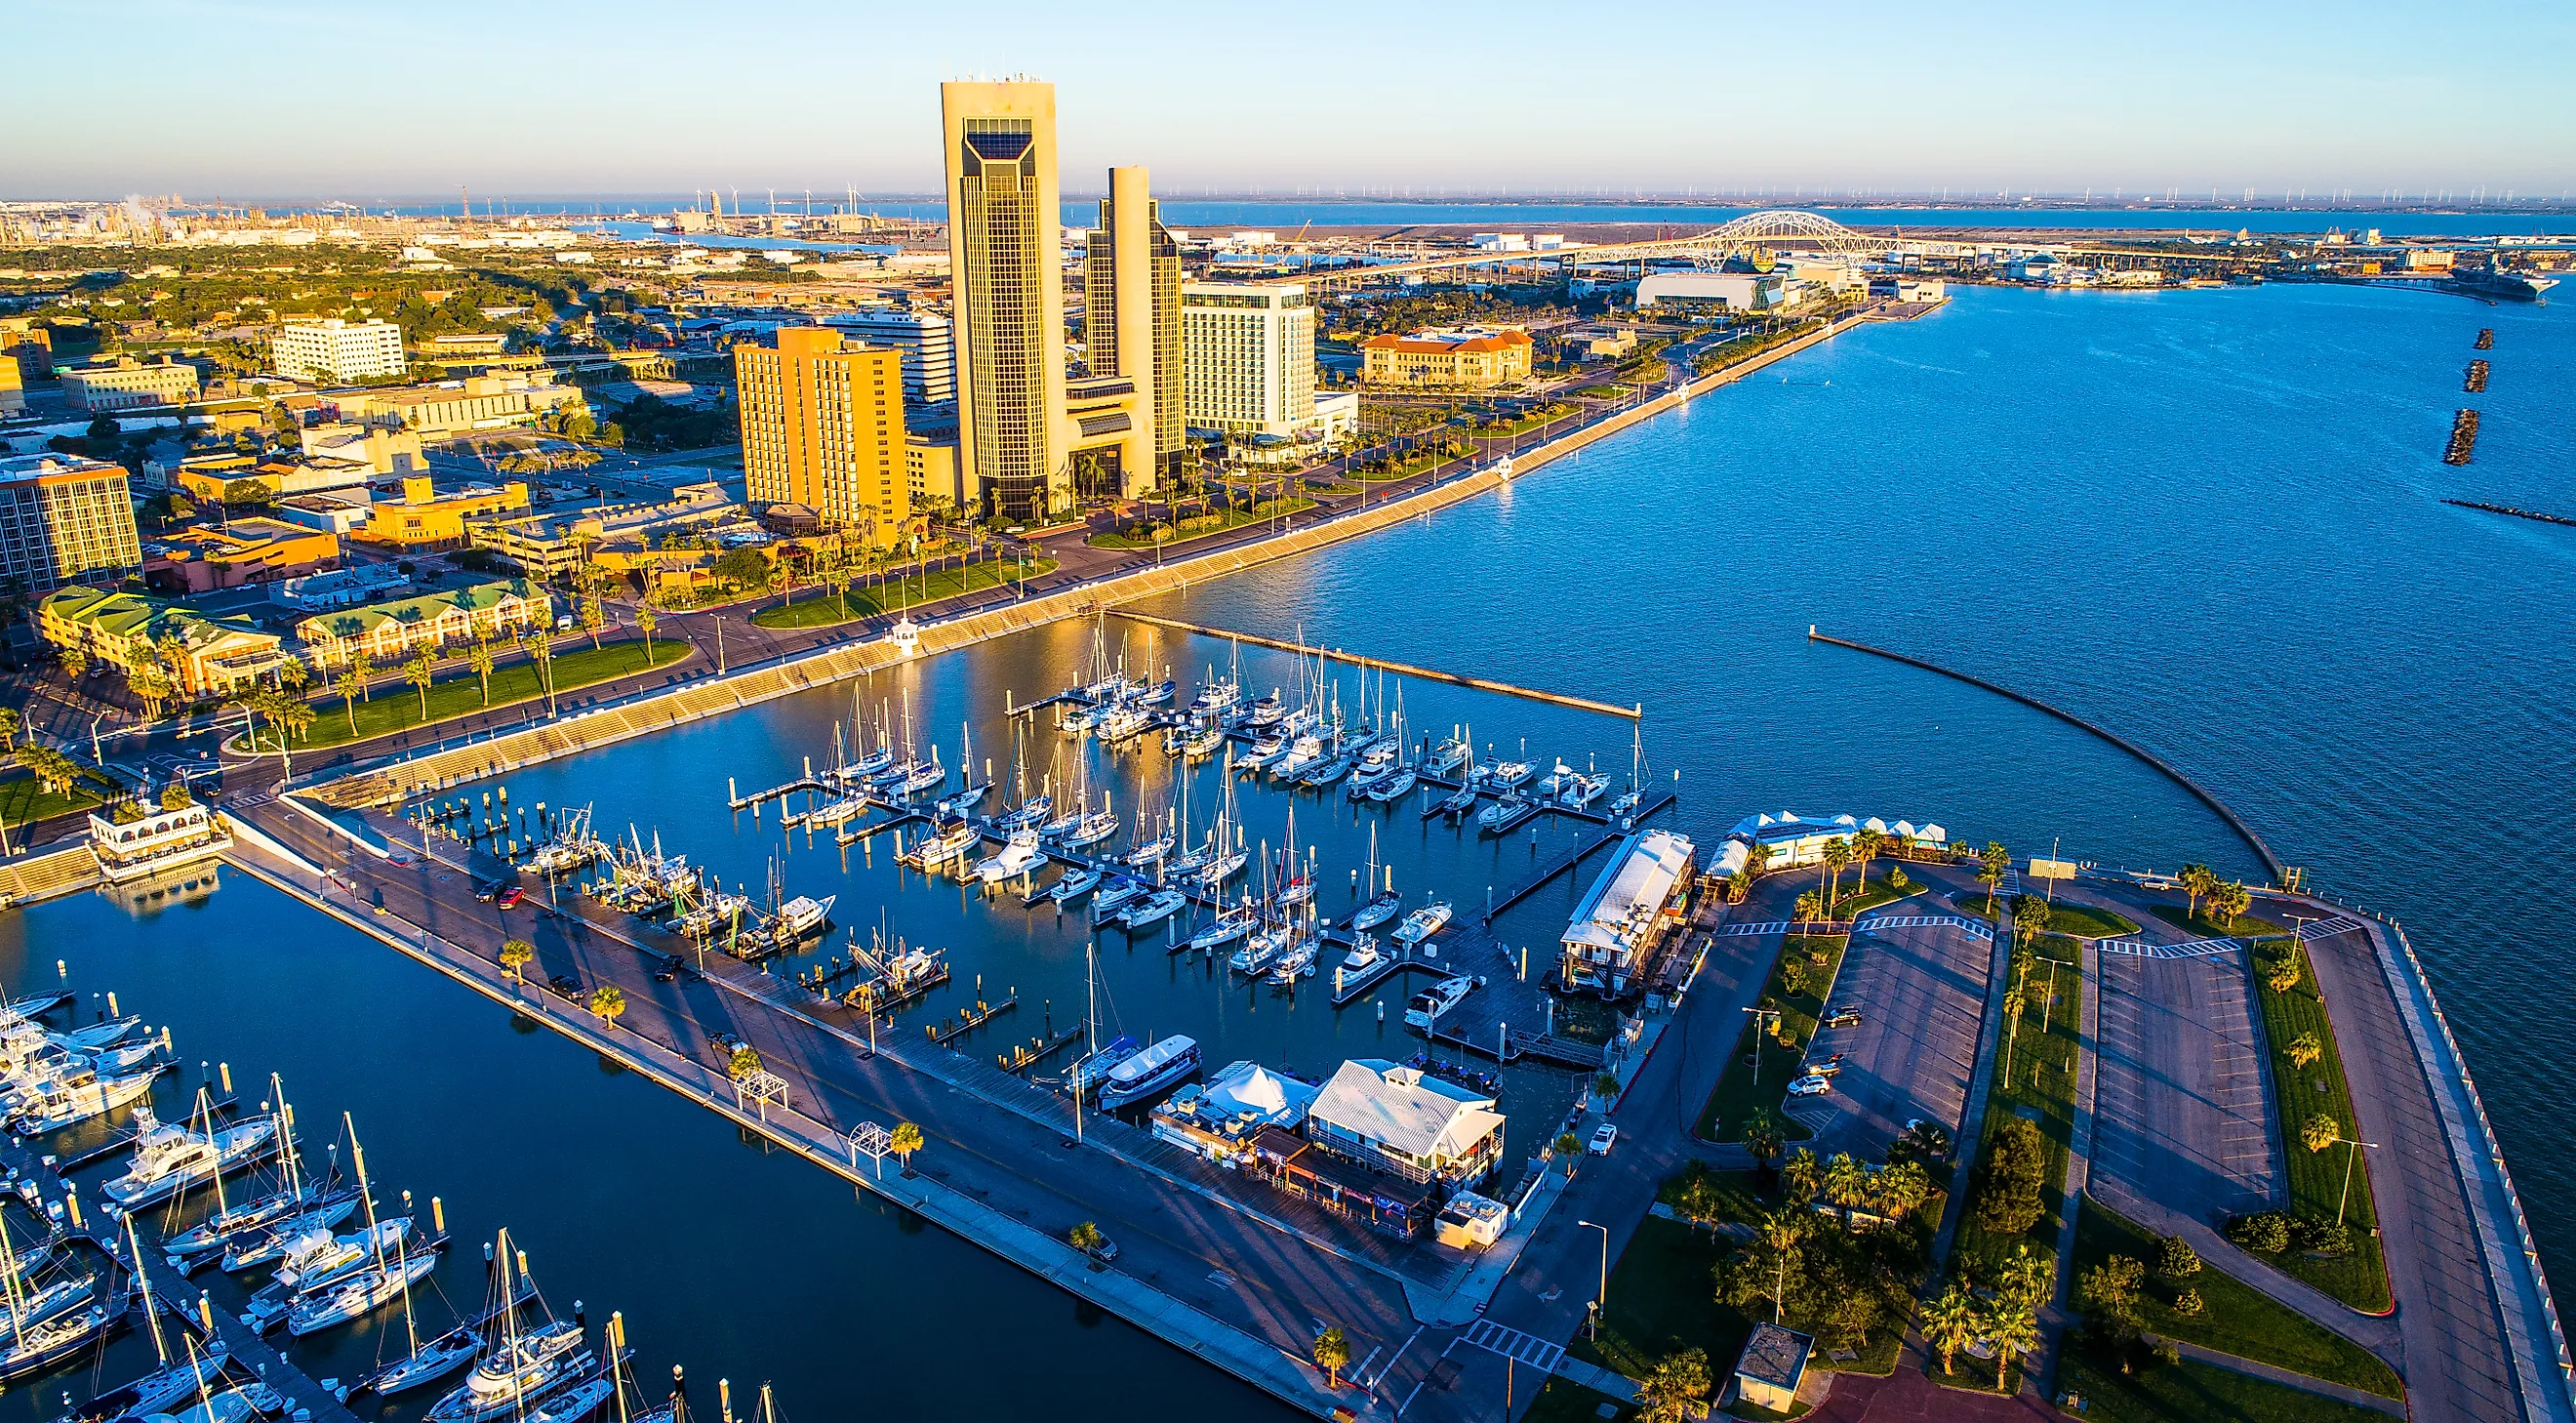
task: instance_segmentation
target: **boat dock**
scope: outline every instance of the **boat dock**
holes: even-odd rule
[[[1677,803],[1677,794],[1666,792],[1599,838],[1580,845],[1543,867],[1531,877],[1507,891],[1482,913],[1480,922],[1487,925],[1521,901],[1561,877],[1577,869],[1582,862],[1602,850],[1617,845],[1640,823]],[[1600,824],[1611,824],[1608,817],[1560,807],[1559,812]]]
[[[929,1038],[937,1045],[944,1046],[986,1024],[996,1017],[1016,1009],[1018,1000],[1015,994],[997,1003],[987,1003],[980,999],[970,1008],[960,1006],[957,1020],[944,1025],[928,1025]]]
[[[1130,621],[1311,656],[1330,657],[1364,669],[1381,670],[1401,676],[1419,677],[1486,691],[1492,691],[1591,712],[1636,720],[1642,717],[1642,706],[1620,706],[1587,698],[1523,687],[1506,683],[1245,633],[1209,627],[1116,607],[1109,612]]]
[[[796,779],[746,795],[739,793],[733,778],[728,778],[729,808],[737,813],[748,808],[756,811],[764,802],[783,799],[800,792],[818,796],[835,792],[839,788],[812,774],[809,763],[806,773]]]
[[[997,1055],[997,1065],[1005,1071],[1016,1075],[1023,1074],[1084,1037],[1085,1030],[1080,1024],[1056,1031],[1051,1038],[1038,1038],[1015,1048],[1010,1053]]]

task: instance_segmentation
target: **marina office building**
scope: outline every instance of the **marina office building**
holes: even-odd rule
[[[1568,991],[1590,990],[1612,997],[1624,996],[1647,972],[1692,883],[1696,852],[1691,840],[1668,831],[1654,830],[1630,834],[1575,910],[1563,936],[1560,980]]]

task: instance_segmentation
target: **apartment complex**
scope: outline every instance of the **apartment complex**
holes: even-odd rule
[[[11,356],[0,353],[0,417],[16,415],[25,410],[25,400],[21,370],[18,360]]]
[[[1530,375],[1533,342],[1526,332],[1513,328],[1463,328],[1371,337],[1362,343],[1364,384],[1392,386],[1428,386],[1480,389],[1525,379]]]
[[[953,325],[947,317],[935,313],[885,307],[830,314],[821,320],[824,325],[841,331],[864,345],[891,347],[901,354],[904,402],[908,410],[955,401],[957,393],[957,358]]]
[[[201,382],[196,367],[164,358],[147,364],[125,356],[112,363],[65,368],[59,372],[59,383],[70,409],[86,412],[103,412],[182,405],[198,400]]]
[[[407,373],[402,333],[398,325],[378,319],[352,323],[337,317],[320,320],[288,320],[272,339],[272,366],[279,375],[325,384],[346,384]]]
[[[38,595],[84,579],[119,577],[140,567],[142,557],[126,471],[120,466],[70,454],[0,455],[0,580]]]
[[[1060,429],[1065,402],[1063,297],[1058,273],[1060,213],[1054,91],[1050,83],[1020,82],[945,82],[941,87],[943,152],[957,345],[961,452],[992,513],[1009,522],[1037,522],[1072,498],[1070,467]]]
[[[747,499],[755,505],[793,504],[807,507],[830,528],[861,532],[880,548],[893,543],[910,519],[912,502],[906,463],[901,358],[896,349],[846,344],[837,329],[780,328],[775,349],[745,344],[734,348]]]
[[[544,628],[554,616],[551,596],[543,587],[513,578],[309,616],[298,623],[295,630],[318,667],[344,667],[361,651],[380,665],[398,661],[415,649],[462,645],[479,640],[497,640],[513,633]]]
[[[162,600],[125,592],[88,588],[58,590],[37,607],[37,634],[57,648],[80,651],[96,664],[113,667],[130,677],[154,667],[170,677],[175,692],[190,698],[225,694],[274,673],[286,660],[279,635],[262,631],[245,618],[204,616]]]
[[[1181,288],[1181,311],[1185,334],[1185,414],[1188,425],[1235,434],[1292,436],[1314,416],[1314,312],[1303,286],[1194,282]]]
[[[1093,377],[1124,377],[1135,386],[1128,412],[1136,438],[1122,443],[1120,476],[1106,492],[1128,497],[1171,481],[1186,453],[1186,429],[1181,392],[1184,338],[1181,313],[1182,268],[1177,244],[1160,220],[1145,167],[1133,166],[1110,169],[1109,192],[1102,202],[1100,226],[1088,233],[1084,317],[1088,373]]]

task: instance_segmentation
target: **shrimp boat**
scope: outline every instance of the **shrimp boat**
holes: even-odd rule
[[[1039,833],[1034,829],[1023,827],[1012,832],[999,852],[978,862],[971,873],[983,884],[997,884],[1031,871],[1045,860],[1045,854],[1039,847]]]
[[[1198,1069],[1201,1051],[1194,1039],[1176,1034],[1160,1041],[1111,1068],[1099,1094],[1102,1110],[1115,1110],[1150,1097],[1174,1085]]]
[[[202,1182],[256,1163],[278,1149],[279,1123],[267,1115],[229,1127],[215,1128],[205,1092],[200,1089],[196,1116],[205,1123],[204,1130],[158,1122],[147,1105],[137,1109],[135,1150],[127,1172],[102,1184],[101,1191],[118,1210],[128,1211],[169,1199]]]
[[[7,1125],[12,1134],[23,1137],[50,1134],[104,1115],[143,1099],[167,1065],[156,1064],[133,1073],[109,1077],[84,1072],[48,1084],[9,1118]]]
[[[838,896],[828,895],[819,900],[801,894],[782,905],[769,931],[772,943],[782,951],[790,950],[806,939],[822,934],[829,928],[831,910]]]
[[[925,873],[958,858],[982,844],[982,835],[971,822],[960,819],[936,827],[897,858],[902,862]]]
[[[517,868],[552,878],[572,874],[612,856],[612,847],[591,833],[591,809],[586,807],[565,813],[554,835],[534,848]]]
[[[1393,935],[1395,942],[1409,947],[1423,943],[1449,922],[1453,911],[1447,902],[1434,901],[1406,915],[1403,922]]]
[[[1407,1025],[1428,1030],[1437,1019],[1461,1002],[1475,986],[1473,978],[1463,975],[1439,981],[1410,1000],[1403,1018]]]

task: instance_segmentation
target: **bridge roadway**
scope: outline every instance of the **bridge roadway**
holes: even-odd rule
[[[514,913],[475,901],[473,879],[499,865],[450,843],[437,848],[465,863],[429,859],[402,866],[356,851],[306,817],[270,803],[246,812],[267,835],[355,888],[353,912],[375,909],[383,932],[410,947],[427,934],[471,948],[474,958],[441,944],[410,950],[497,997],[509,992],[490,956],[505,937],[525,937],[538,948],[528,992],[558,973],[621,988],[629,1005],[619,1028],[700,1064],[711,1062],[710,1033],[735,1033],[761,1053],[765,1067],[790,1081],[793,1109],[844,1135],[863,1122],[916,1122],[929,1143],[917,1160],[920,1171],[1057,1241],[1078,1221],[1093,1220],[1122,1247],[1116,1270],[1291,1357],[1303,1357],[1320,1319],[1344,1328],[1358,1357],[1392,1358],[1416,1329],[1416,1313],[1448,1313],[1468,1274],[1465,1257],[1433,1246],[1401,1244],[1242,1181],[1112,1118],[1089,1118],[1083,1147],[1072,1147],[1072,1119],[1062,1100],[998,1071],[980,1057],[930,1047],[911,1023],[880,1030],[872,1053],[865,1020],[748,966],[711,954],[705,980],[658,984],[629,918],[577,900],[555,910],[533,900]],[[1418,1380],[1399,1373],[1372,1380],[1399,1397]]]
[[[1573,263],[1619,262],[1658,257],[1714,257],[1743,253],[1757,247],[1812,246],[1843,254],[1897,250],[1945,255],[1967,255],[1977,251],[1975,244],[1861,232],[1808,211],[1793,209],[1747,213],[1715,228],[1686,237],[1531,251],[1483,251],[1401,262],[1309,270],[1283,277],[1261,279],[1265,285],[1302,285],[1315,292],[1354,287],[1436,271],[1552,262]]]

